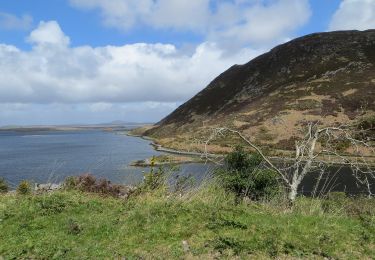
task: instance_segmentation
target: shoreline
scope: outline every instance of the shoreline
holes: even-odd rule
[[[216,159],[224,158],[226,154],[217,154],[207,153],[191,152],[183,151],[165,147],[157,143],[155,139],[148,136],[142,135],[138,135],[132,134],[128,131],[127,135],[133,137],[138,137],[151,142],[150,144],[154,149],[156,151],[162,152],[175,155],[182,156],[196,157]],[[268,158],[274,162],[287,161],[293,161],[293,157],[282,157],[274,156]],[[331,156],[327,154],[328,155],[323,155],[322,161],[324,161],[334,166],[348,166],[352,164],[345,162],[328,162],[324,160],[324,156]],[[369,163],[371,167],[375,167],[375,157],[369,156],[365,158],[370,158],[373,160]],[[347,155],[341,155],[345,158],[362,158],[360,157],[351,157]],[[286,152],[290,152],[289,150],[285,150]],[[196,163],[204,163],[203,161]],[[176,163],[179,164],[184,164],[182,163]],[[358,164],[361,165],[366,165],[364,164]],[[188,163],[190,162],[185,162]]]
[[[140,138],[152,142],[148,145],[152,146],[155,151],[161,152],[166,154],[173,155],[167,159],[171,161],[154,162],[154,166],[171,165],[179,165],[193,163],[206,163],[208,158],[215,159],[225,158],[222,154],[212,154],[208,153],[208,154],[196,152],[190,152],[173,149],[164,147],[161,145],[156,143],[155,139],[147,136],[131,134],[129,130],[126,134],[127,136]],[[151,159],[147,158],[146,159],[142,159],[131,162],[129,165],[135,167],[151,167]],[[183,158],[185,156],[188,158]]]

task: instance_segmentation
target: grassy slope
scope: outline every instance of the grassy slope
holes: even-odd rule
[[[289,258],[302,256],[318,258],[331,257],[345,259],[361,258],[365,259],[375,255],[374,217],[365,219],[334,213],[323,213],[319,201],[300,199],[292,212],[284,208],[269,204],[233,204],[233,198],[216,188],[209,187],[187,196],[168,196],[162,192],[141,195],[126,201],[70,191],[66,192],[59,192],[49,195],[24,196],[10,195],[0,195],[0,255],[6,259],[17,258],[109,258],[123,257],[136,258],[212,258],[216,256],[247,258],[251,255],[261,258],[267,258],[276,256]],[[184,252],[182,244],[183,239],[188,242],[190,249],[189,253]]]

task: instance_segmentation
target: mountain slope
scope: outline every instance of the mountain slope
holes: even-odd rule
[[[187,140],[204,134],[207,127],[214,127],[225,126],[238,129],[250,136],[256,137],[259,142],[266,143],[278,148],[287,148],[291,138],[297,134],[299,126],[303,125],[306,121],[320,121],[322,125],[329,125],[352,121],[367,112],[375,111],[375,29],[366,31],[343,31],[314,34],[299,38],[281,45],[243,65],[235,65],[217,77],[203,90],[165,118],[145,134],[160,138]]]

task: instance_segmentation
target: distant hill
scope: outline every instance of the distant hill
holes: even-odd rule
[[[342,31],[311,34],[291,41],[281,45],[243,65],[235,65],[217,77],[204,89],[149,130],[145,134],[156,138],[167,145],[176,147],[175,143],[191,140],[203,135],[208,127],[226,126],[240,130],[244,133],[255,138],[260,142],[276,148],[287,148],[292,142],[291,138],[297,134],[299,127],[308,121],[318,121],[323,125],[330,125],[350,122],[367,113],[375,111],[375,29],[365,31]]]

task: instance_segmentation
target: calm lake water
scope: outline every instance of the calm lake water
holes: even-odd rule
[[[110,180],[115,183],[126,184],[136,184],[143,180],[143,175],[149,169],[128,166],[132,161],[142,159],[161,154],[153,149],[149,141],[140,138],[117,134],[113,132],[106,132],[98,130],[84,130],[80,131],[56,131],[28,132],[0,131],[0,177],[4,177],[11,187],[16,187],[21,180],[27,180],[39,183],[51,182],[56,183],[60,182],[68,176],[77,175],[84,173],[91,173],[98,177],[102,177]],[[332,167],[327,170],[331,173],[323,176],[317,192],[338,191],[345,191],[350,194],[366,193],[366,188],[358,186],[349,168],[342,168]],[[191,176],[198,182],[210,174],[213,169],[213,165],[197,164],[185,164],[179,166],[179,170],[175,172],[174,176],[178,175]],[[313,191],[320,173],[311,173],[304,179],[299,192],[309,196]],[[375,184],[372,178],[371,188],[375,194]]]
[[[39,183],[56,182],[62,181],[65,177],[89,172],[98,177],[104,177],[115,183],[130,184],[134,184],[140,182],[143,178],[143,172],[149,170],[146,168],[140,168],[128,166],[132,161],[146,158],[160,154],[151,147],[149,141],[134,137],[96,130],[86,130],[82,131],[58,131],[28,132],[0,131],[0,176],[5,178],[10,185],[14,187],[22,180],[28,180]],[[199,179],[207,172],[209,166],[192,164],[180,166],[180,174],[191,175]]]

